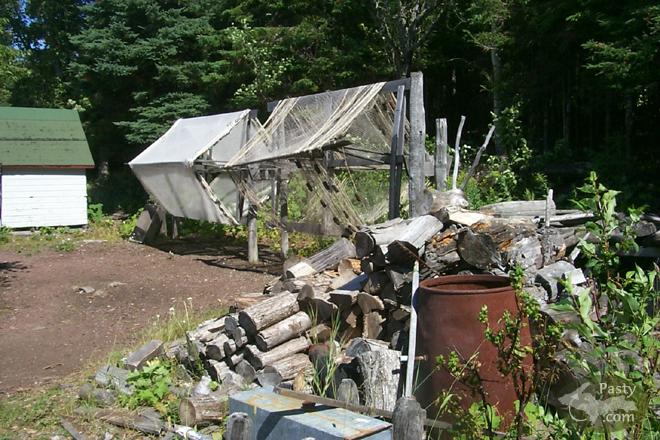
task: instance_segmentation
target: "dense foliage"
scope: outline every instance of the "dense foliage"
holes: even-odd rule
[[[419,69],[425,72],[427,124],[431,133],[435,117],[449,117],[450,134],[455,131],[460,114],[468,115],[467,143],[478,144],[494,112],[501,121],[512,108],[518,117],[519,133],[498,129],[490,154],[513,154],[511,138],[524,139],[531,165],[525,171],[533,186],[546,185],[533,177],[541,168],[558,194],[566,193],[592,169],[597,169],[606,182],[622,189],[637,204],[660,205],[653,175],[659,164],[655,146],[660,132],[660,7],[656,2],[599,0],[471,0],[464,2],[437,0],[308,1],[211,0],[0,0],[0,102],[26,106],[78,107],[100,172],[118,169],[165,130],[176,118],[253,107],[263,110],[266,100],[391,79]]]

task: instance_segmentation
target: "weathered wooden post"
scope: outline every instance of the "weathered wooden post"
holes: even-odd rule
[[[439,191],[446,191],[446,184],[448,164],[448,137],[447,118],[438,118],[436,121],[436,140],[435,163],[435,173],[436,189]]]
[[[410,126],[411,136],[409,150],[409,171],[410,179],[409,186],[410,216],[414,217],[422,215],[423,193],[425,186],[424,166],[425,152],[425,138],[426,132],[423,87],[423,73],[414,71],[411,75],[410,104]]]
[[[393,412],[393,416],[392,421],[394,430],[393,435],[393,440],[419,440],[424,438],[424,423],[426,419],[426,412],[416,400],[412,397],[401,397],[397,402]]]
[[[252,421],[246,413],[238,412],[234,412],[228,418],[227,425],[226,440],[249,440],[251,437],[252,425]]]
[[[286,176],[279,176],[277,180],[277,193],[279,205],[279,213],[281,226],[280,231],[280,250],[282,257],[286,259],[288,257],[289,249],[289,240],[287,227],[288,217],[288,182]]]
[[[248,259],[249,263],[254,264],[258,263],[259,259],[258,254],[258,247],[257,224],[257,215],[256,208],[251,204],[248,209],[247,217],[248,239]]]
[[[389,209],[388,218],[392,219],[400,216],[400,203],[401,181],[403,165],[402,161],[403,157],[404,126],[403,122],[405,118],[405,86],[402,85],[398,87],[391,146],[390,159],[389,194]]]

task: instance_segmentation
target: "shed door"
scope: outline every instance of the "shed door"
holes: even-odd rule
[[[82,225],[87,223],[87,204],[85,171],[80,169],[40,169],[10,170],[4,167],[2,177],[1,222],[3,226],[14,228],[50,226],[65,226]]]

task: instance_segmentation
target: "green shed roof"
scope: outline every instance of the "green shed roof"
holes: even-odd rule
[[[0,164],[4,166],[56,166],[93,167],[94,164],[85,135],[77,112],[73,110],[12,107],[0,107]]]

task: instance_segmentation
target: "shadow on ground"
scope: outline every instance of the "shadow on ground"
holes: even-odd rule
[[[161,239],[148,245],[165,252],[169,252],[178,255],[184,255],[197,256],[196,260],[212,266],[246,272],[262,273],[277,276],[281,275],[283,260],[278,254],[267,248],[260,247],[259,252],[259,263],[253,264],[248,263],[247,242],[233,242],[229,244],[222,240],[205,239],[183,238],[185,239],[167,240]]]

